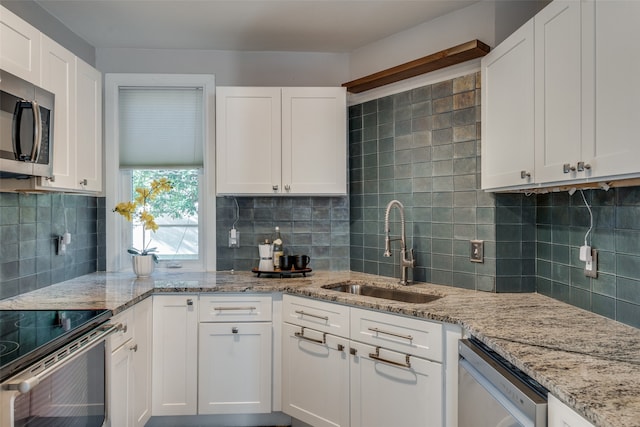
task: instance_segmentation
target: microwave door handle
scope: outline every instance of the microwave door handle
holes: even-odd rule
[[[40,110],[38,103],[36,101],[32,101],[33,123],[33,144],[31,156],[31,162],[36,163],[38,159],[40,154],[41,142],[41,136],[42,126]]]
[[[24,105],[26,101],[20,101],[19,99],[16,103],[13,116],[12,125],[12,133],[13,149],[16,160],[24,160],[21,146],[20,129],[20,124],[22,119],[22,115],[24,111]]]

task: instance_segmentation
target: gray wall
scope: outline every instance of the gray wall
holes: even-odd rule
[[[0,193],[0,283],[0,298],[5,298],[40,288],[86,274],[105,269],[106,258],[105,241],[105,207],[104,198],[84,196],[53,194],[32,194]],[[71,242],[65,255],[57,255],[57,236],[62,235],[67,229],[71,234]]]

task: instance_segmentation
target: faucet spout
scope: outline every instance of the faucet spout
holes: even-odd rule
[[[388,257],[392,256],[391,249],[391,240],[401,240],[400,262],[401,274],[400,284],[404,285],[408,284],[407,276],[408,268],[412,268],[415,267],[415,261],[413,255],[413,249],[407,251],[406,242],[406,233],[404,211],[404,206],[397,200],[393,200],[386,206],[384,230],[385,228],[385,249],[383,256]],[[400,211],[401,231],[401,238],[390,239],[390,233],[389,218],[390,212],[393,207],[397,207]],[[407,253],[409,254],[409,258],[407,258]]]

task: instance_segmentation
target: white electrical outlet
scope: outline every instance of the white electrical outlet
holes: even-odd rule
[[[239,246],[239,232],[237,229],[233,228],[229,230],[229,237],[228,246],[231,248],[238,248]]]

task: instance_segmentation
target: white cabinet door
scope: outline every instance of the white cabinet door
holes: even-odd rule
[[[346,99],[346,88],[338,87],[282,88],[282,182],[284,193],[313,194],[347,194]]]
[[[199,323],[199,345],[198,414],[246,414],[271,413],[271,408],[272,322],[257,322],[255,323]]]
[[[153,307],[151,298],[147,298],[134,306],[134,336],[133,345],[131,349],[133,361],[131,379],[132,379],[131,408],[133,426],[141,427],[145,425],[151,416],[151,408],[152,342],[153,326],[152,321]]]
[[[49,187],[73,189],[78,189],[78,184],[76,180],[76,91],[76,56],[46,36],[42,36],[41,56],[42,74],[42,84],[43,88],[55,94],[55,105],[53,131],[53,180],[41,179],[40,184],[44,187]]]
[[[591,423],[567,406],[554,396],[550,394],[548,396],[548,427],[594,427]]]
[[[344,88],[327,87],[319,88],[231,87],[218,87],[216,98],[217,194],[282,194],[286,195],[321,194],[346,194],[347,149],[346,112],[346,93]]]
[[[41,80],[40,51],[40,32],[29,24],[5,8],[0,5],[0,68],[19,77],[40,86]]]
[[[282,372],[283,412],[315,427],[326,427],[349,426],[349,340],[305,328],[301,334],[301,327],[283,323]]]
[[[77,149],[76,176],[76,188],[84,191],[97,192],[102,191],[102,76],[100,72],[78,58],[76,58],[76,91],[77,95],[76,120],[77,125],[76,132]]]
[[[216,175],[217,194],[270,194],[279,192],[281,180],[281,109],[280,88],[266,87],[217,87],[216,92]]]
[[[133,379],[131,375],[131,369],[133,361],[133,351],[129,350],[131,341],[128,341],[126,345],[121,346],[111,354],[109,375],[110,383],[109,418],[111,427],[129,427],[133,426],[132,400],[136,397],[132,392]]]
[[[535,16],[535,180],[541,183],[588,178],[589,170],[577,171],[577,162],[591,161],[582,157],[582,148],[583,140],[591,136],[582,133],[583,117],[583,92],[582,60],[583,56],[581,2],[556,0],[547,6]]]
[[[640,146],[637,142],[637,127],[640,122],[640,110],[637,106],[637,102],[640,97],[640,87],[633,83],[640,74],[640,57],[637,53],[637,28],[640,21],[640,1],[596,1],[595,7],[595,145],[591,154],[593,158],[591,163],[593,174],[602,177],[635,173],[639,174],[638,159],[640,152]]]
[[[481,146],[482,188],[487,189],[526,186],[534,181],[534,27],[532,19],[524,25],[482,59],[482,141]]]
[[[198,344],[197,321],[197,295],[154,295],[153,300],[153,347],[152,370],[152,415],[195,415],[197,408],[197,368]]]
[[[407,358],[407,355],[351,341],[351,347],[356,350],[356,354],[352,356],[350,369],[351,381],[351,427],[424,426],[434,427],[443,426],[443,377],[441,364],[414,357]],[[382,360],[374,359],[379,356]]]

